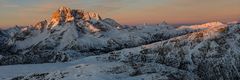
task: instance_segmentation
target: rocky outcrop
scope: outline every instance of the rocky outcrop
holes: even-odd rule
[[[77,22],[82,20],[85,21],[89,21],[94,19],[95,20],[101,20],[101,18],[98,13],[88,12],[86,12],[82,10],[77,10],[73,9],[73,10],[69,8],[65,7],[61,7],[61,8],[58,9],[60,10],[55,11],[52,15],[50,23],[54,25],[59,25],[63,24],[67,22],[75,22],[73,21]]]
[[[43,31],[46,27],[47,29],[48,24],[47,20],[45,20],[40,22],[39,22],[33,26],[34,29]]]

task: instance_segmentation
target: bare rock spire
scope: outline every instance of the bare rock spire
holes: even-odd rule
[[[80,19],[82,19],[84,21],[88,21],[92,19],[99,20],[101,20],[101,18],[98,13],[88,12],[86,12],[82,10],[77,10],[68,8],[63,6],[64,7],[61,7],[56,11],[52,14],[51,21],[51,23],[56,24],[63,24],[67,22],[78,21]]]
[[[74,20],[74,16],[72,16],[72,10],[70,8],[64,7],[60,7],[58,10],[53,13],[51,18],[51,22],[59,24],[60,23],[62,23],[72,21]]]

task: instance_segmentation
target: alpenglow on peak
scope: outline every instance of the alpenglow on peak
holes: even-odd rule
[[[56,24],[61,24],[66,22],[70,22],[82,20],[87,21],[93,19],[97,20],[101,20],[101,18],[98,13],[90,12],[86,12],[83,10],[75,9],[71,9],[67,7],[63,7],[65,6],[61,7],[59,9],[53,13],[51,19],[51,23]]]

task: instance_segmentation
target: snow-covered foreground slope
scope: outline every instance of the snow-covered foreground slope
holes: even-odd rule
[[[193,74],[187,72],[182,70],[178,70],[177,68],[169,67],[161,64],[151,63],[147,63],[143,65],[139,65],[134,66],[124,62],[115,61],[111,61],[103,59],[104,58],[108,57],[108,55],[101,55],[99,56],[93,56],[81,59],[76,61],[64,63],[41,64],[19,65],[0,66],[0,79],[5,80],[26,80],[24,79],[33,80],[53,80],[51,79],[58,80],[138,80],[145,79],[143,80],[156,79],[174,79],[174,76],[186,76],[185,79],[190,79]],[[140,67],[142,66],[141,71],[142,72],[140,72],[134,68]]]
[[[73,64],[63,63],[55,63],[49,64],[51,63],[47,63],[45,64],[34,64],[18,65],[12,65],[4,66],[0,66],[0,78],[1,76],[0,80],[9,78],[17,76],[30,74],[35,73],[41,73],[54,71],[64,69],[69,66]]]

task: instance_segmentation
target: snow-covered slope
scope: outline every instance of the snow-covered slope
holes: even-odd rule
[[[66,63],[65,64],[70,66],[64,68],[64,69],[60,66],[61,70],[51,71],[41,73],[37,73],[31,72],[33,74],[24,75],[13,78],[18,79],[28,79],[32,80],[37,79],[42,79],[77,80],[87,80],[85,79],[94,80],[149,80],[153,79],[154,80],[165,79],[170,80],[174,79],[187,80],[194,80],[198,79],[203,80],[213,80],[211,79],[223,80],[227,79],[231,80],[235,80],[240,78],[239,71],[240,67],[239,62],[240,53],[239,48],[240,48],[239,44],[240,36],[239,32],[240,30],[240,25],[229,25],[227,26],[217,26],[214,28],[209,29],[189,34],[150,44],[137,47],[131,48],[115,51],[100,55],[92,56]]]

